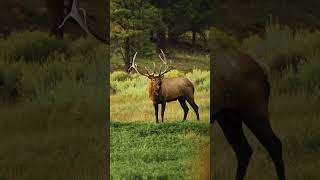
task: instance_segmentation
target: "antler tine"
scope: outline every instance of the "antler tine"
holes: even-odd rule
[[[159,53],[159,57],[163,63],[163,65],[161,65],[159,73],[159,76],[161,76],[170,71],[172,69],[170,68],[172,67],[168,66],[166,58],[166,56],[161,48],[160,50],[163,57],[162,58],[160,54]],[[162,71],[163,66],[164,64],[164,71]],[[170,61],[170,65],[172,62],[173,61]]]
[[[145,66],[146,67],[144,67],[147,72],[148,76],[152,75],[151,74],[150,70]]]
[[[140,72],[138,69],[137,64],[135,62],[136,57],[138,52],[137,51],[134,55],[131,65],[128,70],[130,70],[132,68],[138,73],[144,76],[149,76],[149,73],[145,74]]]
[[[164,60],[166,60],[166,56],[161,48],[160,50],[164,58]]]
[[[154,61],[153,63],[153,68],[154,66],[153,71],[153,76],[155,74],[156,66]]]
[[[83,8],[79,8],[79,11],[80,9],[83,14],[84,20],[85,27],[86,25],[88,27],[86,15],[86,10]]]
[[[78,4],[77,0],[73,0],[73,2],[71,10],[69,14],[65,17],[63,21],[59,26],[59,28],[62,28],[67,20],[70,18],[71,18],[75,19],[84,31],[88,34],[95,37],[90,31],[88,27],[86,17],[86,13],[84,8],[78,8]],[[79,10],[81,10],[83,14],[84,17],[82,18],[80,15]]]

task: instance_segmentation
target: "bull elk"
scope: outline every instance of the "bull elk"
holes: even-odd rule
[[[137,65],[135,61],[137,55],[137,51],[134,56],[129,70],[132,68],[138,73],[149,78],[150,79],[149,88],[149,97],[152,101],[154,106],[156,119],[156,123],[158,123],[158,105],[161,104],[161,119],[163,124],[164,114],[167,102],[170,102],[178,100],[181,106],[184,111],[184,120],[186,120],[188,113],[189,109],[186,103],[187,101],[191,105],[197,117],[197,121],[199,118],[198,107],[194,100],[194,87],[191,81],[186,78],[181,77],[169,78],[164,78],[164,75],[172,69],[170,65],[167,62],[166,57],[162,50],[160,50],[162,54],[162,58],[159,53],[159,57],[163,63],[157,75],[155,75],[155,63],[153,62],[154,68],[152,74],[149,69],[145,67],[146,72],[144,73],[139,70]]]
[[[248,55],[232,49],[220,49],[211,52],[211,94],[210,103],[212,108],[210,114],[212,124],[217,120],[222,129],[225,136],[235,153],[237,158],[237,167],[236,180],[243,180],[252,154],[252,149],[244,135],[242,127],[243,123],[248,127],[266,149],[271,157],[276,169],[279,180],[285,180],[285,169],[282,154],[282,143],[274,133],[270,125],[268,107],[269,101],[270,87],[267,75],[259,64]]]

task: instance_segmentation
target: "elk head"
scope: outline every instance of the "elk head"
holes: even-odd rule
[[[137,51],[134,55],[133,60],[129,69],[130,70],[131,68],[141,75],[144,76],[148,77],[150,79],[149,88],[149,97],[153,100],[155,100],[156,97],[158,97],[161,86],[162,78],[163,80],[164,75],[172,69],[171,64],[172,63],[171,60],[169,65],[166,58],[166,57],[162,49],[160,49],[161,53],[160,55],[159,53],[159,58],[160,58],[163,64],[161,66],[157,75],[156,72],[156,66],[154,61],[153,64],[153,71],[152,71],[145,66],[144,68],[145,72],[142,72],[142,71],[138,69],[138,66],[135,61],[137,55]]]

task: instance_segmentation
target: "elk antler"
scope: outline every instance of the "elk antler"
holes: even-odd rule
[[[171,60],[169,66],[166,59],[166,56],[163,51],[164,50],[160,49],[161,53],[161,54],[159,54],[159,57],[163,63],[163,65],[161,65],[159,73],[158,77],[159,75],[159,77],[164,75],[166,73],[172,70],[171,63],[172,65],[172,61]],[[162,71],[163,66],[164,64],[164,71]],[[161,55],[162,53],[162,56],[164,57],[161,57]]]
[[[79,8],[79,4],[77,0],[73,0],[72,7],[70,13],[65,17],[63,21],[59,26],[59,28],[62,28],[67,20],[70,18],[71,18],[75,19],[82,29],[88,34],[103,42],[107,42],[107,40],[103,37],[101,37],[91,31],[87,23],[86,12],[87,11],[83,8]],[[82,12],[83,16],[83,18],[80,14],[80,10]]]
[[[154,70],[153,73],[152,75],[150,71],[145,65],[145,71],[146,69],[147,73],[142,73],[138,70],[138,66],[135,62],[136,57],[138,52],[137,51],[134,55],[131,65],[128,70],[130,70],[132,68],[138,73],[144,76],[151,77],[152,77],[154,76]],[[155,63],[154,65],[154,69],[155,71]]]

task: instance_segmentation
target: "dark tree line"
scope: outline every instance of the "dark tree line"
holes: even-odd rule
[[[149,42],[155,45],[153,50],[158,51],[161,49],[165,50],[169,44],[179,43],[181,36],[187,32],[191,34],[190,45],[195,46],[199,43],[197,37],[203,37],[204,32],[212,25],[221,30],[230,32],[241,38],[254,34],[264,34],[265,24],[271,19],[276,22],[296,27],[320,29],[320,10],[320,0],[307,0],[303,1],[295,0],[271,0],[267,1],[263,0],[246,0],[242,1],[234,0],[124,0],[78,0],[82,7],[87,10],[88,23],[93,30],[98,34],[102,34],[110,42],[118,47],[118,51],[123,55],[124,63],[128,67],[134,51],[138,49],[143,53],[150,51],[150,49],[143,50]],[[69,32],[77,30],[78,34],[84,33],[75,22],[70,20],[65,28],[59,29],[58,26],[65,16],[70,11],[72,0],[31,0],[27,1],[11,0],[2,0],[0,8],[0,24],[0,37],[8,35],[11,31],[15,31],[25,29],[36,29],[47,30],[52,35],[62,38],[65,31]]]

